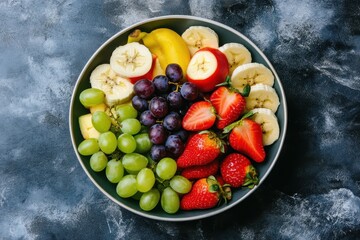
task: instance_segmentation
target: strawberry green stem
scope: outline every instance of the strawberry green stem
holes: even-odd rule
[[[221,83],[216,85],[216,87],[225,86],[229,86],[231,82],[231,79],[229,75],[228,75],[225,80],[225,81]]]
[[[251,165],[248,168],[244,183],[242,186],[245,187],[247,187],[251,189],[255,187],[259,183],[259,179],[257,175],[256,169]]]
[[[241,119],[227,126],[223,129],[223,133],[226,134],[228,133],[234,128],[242,123],[242,119],[243,120],[250,117],[255,114],[251,111],[248,112],[241,117]]]
[[[249,95],[251,88],[249,84],[246,84],[244,88],[243,88],[241,92],[239,89],[232,87],[231,82],[231,77],[228,75],[225,80],[225,81],[221,83],[216,85],[216,87],[220,87],[223,86],[227,87],[232,91],[236,92],[240,94],[244,97],[250,96]]]

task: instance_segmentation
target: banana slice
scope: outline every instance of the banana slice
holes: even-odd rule
[[[227,43],[223,45],[218,49],[226,55],[230,68],[230,74],[239,66],[247,63],[251,63],[252,59],[251,54],[247,48],[241,44],[237,43]]]
[[[217,33],[210,28],[209,27],[199,26],[191,26],[183,32],[182,37],[186,43],[190,51],[191,57],[198,50],[205,47],[218,48],[219,46],[219,39]]]
[[[110,107],[114,105],[120,104],[128,101],[132,98],[133,94],[133,84],[127,79],[123,78],[119,76],[114,72],[109,64],[101,64],[94,69],[90,76],[90,82],[92,87],[102,90],[105,94],[106,105]]]
[[[278,120],[274,113],[270,110],[265,108],[256,108],[251,111],[255,114],[251,116],[251,119],[260,124],[262,129],[263,135],[263,142],[264,146],[267,146],[272,144],[278,139],[280,134],[280,130]]]
[[[152,55],[149,49],[145,46],[136,42],[132,42],[118,47],[114,50],[110,59],[110,64],[112,69],[119,75],[123,77],[128,78],[138,77],[144,75],[151,69],[152,61]]]
[[[262,83],[266,85],[273,86],[274,82],[274,77],[271,71],[266,67],[262,64],[256,63],[248,63],[239,66],[235,69],[231,76],[231,86],[238,89],[242,91],[244,87],[248,84],[251,86],[258,83]]]
[[[250,93],[246,99],[246,107],[247,111],[251,110],[255,108],[265,108],[270,109],[274,114],[277,110],[280,103],[279,98],[274,88],[271,87],[267,85],[260,83],[259,83],[252,86],[251,87]]]

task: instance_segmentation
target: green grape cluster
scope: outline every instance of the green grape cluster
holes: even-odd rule
[[[164,211],[170,214],[176,213],[179,209],[180,205],[180,196],[187,193],[191,190],[192,184],[189,180],[182,176],[177,174],[177,165],[175,160],[169,157],[166,157],[157,162],[153,161],[150,156],[150,150],[153,144],[150,140],[147,127],[142,126],[138,118],[138,111],[130,104],[122,104],[114,107],[109,112],[103,111],[97,111],[93,113],[91,121],[93,126],[99,133],[99,137],[86,139],[81,142],[78,147],[78,152],[82,155],[90,157],[90,168],[96,172],[100,172],[105,171],[105,175],[108,181],[116,185],[116,192],[120,198],[132,198],[138,200],[140,208],[145,211],[150,211],[160,204]],[[80,95],[81,103],[88,108],[104,102],[103,94],[97,90],[91,89],[86,89]]]

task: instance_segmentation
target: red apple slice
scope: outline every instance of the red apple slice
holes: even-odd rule
[[[209,92],[215,89],[216,85],[224,82],[226,78],[229,73],[229,65],[226,57],[220,50],[213,48],[206,47],[197,51],[193,56],[190,61],[187,70],[187,80],[193,83],[198,87],[200,91],[205,92]]]

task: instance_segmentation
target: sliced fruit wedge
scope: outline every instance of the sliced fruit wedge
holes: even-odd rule
[[[128,101],[132,99],[133,93],[133,84],[127,79],[123,78],[119,76],[114,72],[109,64],[101,64],[94,69],[90,76],[90,81],[92,88],[96,88],[102,90],[105,94],[105,101],[106,105],[110,107],[114,105],[123,103]]]
[[[259,83],[252,86],[249,94],[246,98],[246,110],[249,111],[255,108],[265,108],[270,109],[274,114],[277,110],[280,103],[279,98],[274,88],[271,87],[267,85],[260,83]]]
[[[235,69],[239,66],[247,63],[251,63],[252,59],[251,54],[247,48],[243,45],[239,43],[227,43],[223,45],[218,49],[226,55],[230,68],[230,69],[229,73],[232,74]]]
[[[261,83],[266,85],[273,86],[274,82],[274,76],[270,70],[265,66],[263,64],[255,63],[246,63],[248,64],[241,65],[237,67],[234,71],[231,76],[231,86],[238,89],[240,91],[242,91],[245,86],[248,85],[252,86],[258,83]]]
[[[206,101],[201,101],[193,104],[189,109],[185,115],[182,122],[182,125],[185,130],[192,131],[199,131],[206,130],[212,127],[214,124],[216,120],[216,116],[213,108],[210,102]]]
[[[131,78],[138,77],[144,75],[150,71],[152,64],[152,55],[149,49],[145,46],[136,42],[132,42],[118,47],[114,50],[110,59],[110,64],[112,69],[119,75],[126,78]]]
[[[267,146],[273,144],[279,137],[280,133],[280,129],[277,117],[276,116],[271,110],[264,108],[256,108],[250,111],[254,113],[250,118],[256,122],[261,125],[263,136],[263,142],[264,146]]]
[[[186,29],[182,35],[182,37],[186,43],[189,49],[191,56],[195,54],[195,52],[201,49],[206,47],[217,48],[219,47],[219,39],[217,33],[210,28],[202,26],[192,26],[187,29]]]

